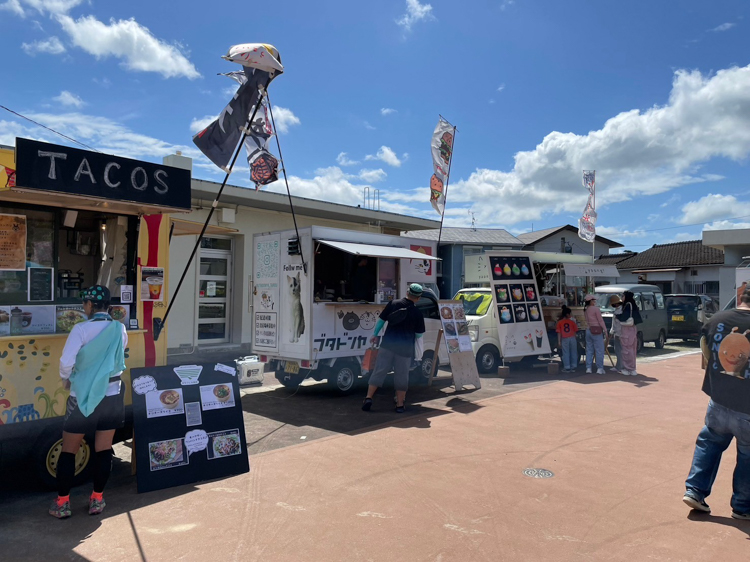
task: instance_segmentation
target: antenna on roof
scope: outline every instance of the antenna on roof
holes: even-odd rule
[[[468,210],[468,214],[470,215],[471,219],[471,229],[476,232],[475,216],[474,212],[473,212],[470,210]]]

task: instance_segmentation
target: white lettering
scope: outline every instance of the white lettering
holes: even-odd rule
[[[157,169],[154,173],[154,180],[164,188],[162,189],[154,185],[154,190],[159,194],[166,194],[168,191],[168,185],[162,180],[160,176],[166,178],[168,177],[167,172],[161,169]]]
[[[79,166],[77,171],[74,177],[74,179],[77,183],[80,179],[80,175],[88,175],[93,185],[97,183],[94,177],[89,164],[86,158],[84,158]]]
[[[219,125],[222,131],[226,133],[223,122],[224,122],[224,118],[226,114],[232,115],[234,110],[231,106],[231,104],[227,104],[227,105],[221,113],[218,120],[219,121]],[[234,97],[235,101],[238,97],[238,93],[235,93]]]
[[[140,167],[136,167],[131,174],[131,185],[136,189],[141,191],[145,191],[148,186],[148,177],[146,172],[144,168]],[[143,182],[139,184],[136,183],[136,176],[139,172],[143,174]]]
[[[50,170],[48,175],[49,179],[56,180],[56,173],[55,158],[59,158],[63,160],[67,159],[67,153],[58,153],[38,150],[38,156],[41,158],[46,157],[50,157]]]
[[[107,186],[111,188],[116,188],[122,183],[119,181],[116,183],[112,183],[109,177],[110,168],[115,167],[119,170],[122,167],[117,163],[111,162],[106,165],[104,172],[104,181]]]

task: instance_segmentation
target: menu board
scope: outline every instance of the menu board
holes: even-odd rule
[[[27,269],[28,291],[28,300],[31,302],[50,302],[54,300],[54,269],[45,267],[35,267]]]
[[[139,493],[249,472],[249,463],[238,381],[235,367],[220,363],[205,364],[153,367],[132,369],[134,432],[137,468],[137,487]]]
[[[488,252],[489,266],[495,303],[497,308],[499,339],[503,357],[515,357],[530,356],[550,353],[550,347],[542,312],[537,284],[533,272],[532,260],[526,256],[514,256],[500,253]]]
[[[23,215],[0,214],[0,270],[9,271],[22,271],[26,270],[26,256],[27,230],[26,217]]]
[[[55,333],[55,306],[36,306],[21,305],[15,306],[0,307],[0,335],[29,335],[38,334]]]
[[[439,305],[440,310],[440,314],[445,340],[449,354],[467,351],[472,352],[471,340],[463,306],[463,302],[449,301],[441,301]]]

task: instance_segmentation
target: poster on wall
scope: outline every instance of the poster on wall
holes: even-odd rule
[[[406,276],[417,281],[427,281],[431,280],[434,266],[433,264],[433,260],[423,259],[425,260],[413,259],[409,261],[409,275]],[[433,248],[427,245],[418,245],[412,244],[410,246],[410,250],[429,256],[433,256]]]
[[[253,343],[255,347],[276,351],[278,347],[278,316],[280,307],[279,300],[279,275],[281,251],[279,234],[259,236],[254,237],[254,264],[252,301],[254,312],[254,330]]]
[[[162,302],[164,299],[164,268],[160,267],[141,267],[141,300],[144,302]]]
[[[514,357],[531,356],[550,353],[550,346],[543,317],[538,288],[533,272],[533,264],[528,256],[512,256],[505,254],[492,252],[485,254],[488,262],[494,301],[498,314],[498,332],[502,355],[506,357]]]
[[[145,492],[245,473],[249,471],[246,438],[236,370],[233,366],[216,362],[208,364],[153,367],[132,369],[133,414],[138,493]]]
[[[26,217],[22,215],[4,214],[0,214],[0,270],[9,271],[26,271],[26,256],[27,230]]]
[[[58,305],[56,308],[56,333],[69,333],[76,324],[87,321],[88,318],[84,312],[82,305]]]

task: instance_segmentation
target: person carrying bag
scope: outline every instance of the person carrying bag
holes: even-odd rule
[[[615,318],[620,322],[621,330],[622,372],[623,375],[637,376],[636,364],[637,342],[637,330],[636,325],[642,323],[642,321],[639,310],[634,298],[634,293],[625,291],[621,314],[615,314]]]

